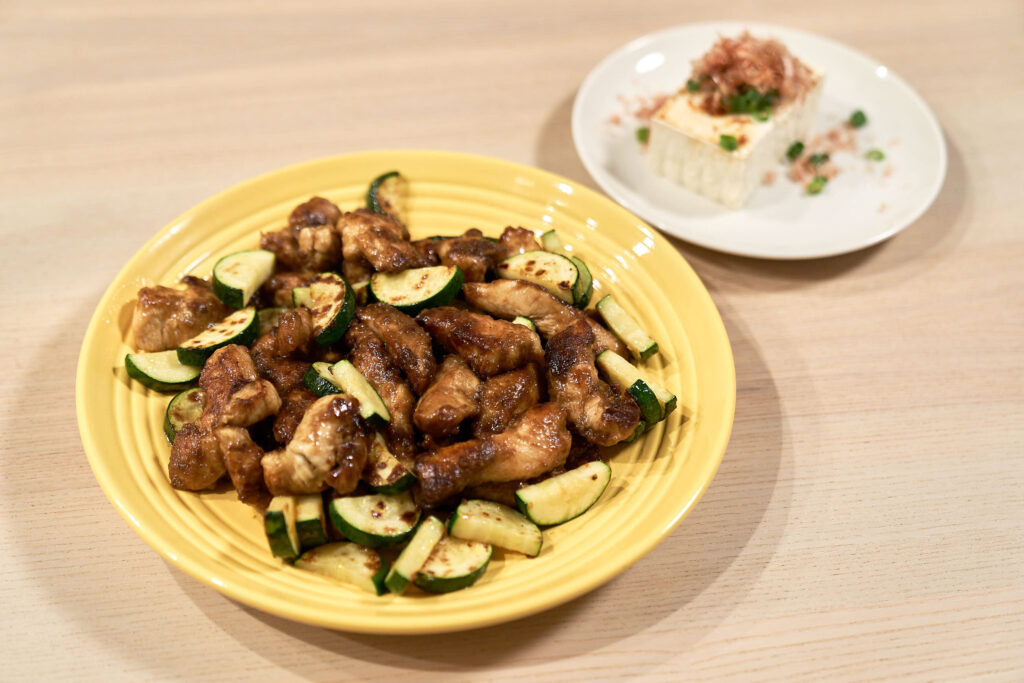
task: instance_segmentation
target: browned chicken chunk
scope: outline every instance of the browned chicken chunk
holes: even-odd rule
[[[627,395],[617,393],[599,377],[594,363],[596,342],[593,331],[584,320],[579,320],[552,337],[548,342],[546,354],[549,390],[551,398],[567,408],[570,423],[575,431],[592,443],[604,446],[617,444],[632,435],[640,422],[640,411],[635,401]]]
[[[343,240],[343,253],[346,263],[368,262],[375,270],[383,272],[395,272],[417,267],[435,265],[435,261],[408,241],[408,233],[404,226],[390,216],[379,214],[363,209],[342,214],[338,224]]]
[[[324,198],[315,195],[310,200],[295,207],[289,217],[289,226],[293,227],[302,226],[309,226],[336,225],[341,215],[341,211],[335,204]]]
[[[505,247],[508,256],[510,256],[528,251],[541,250],[542,248],[535,236],[534,232],[525,228],[509,226],[505,228],[500,238],[500,243]]]
[[[479,415],[473,427],[474,435],[480,438],[504,431],[515,417],[537,404],[540,399],[542,377],[537,365],[530,362],[522,368],[494,376],[483,383],[479,396]]]
[[[196,423],[185,424],[176,434],[172,446],[168,470],[171,486],[178,490],[198,491],[210,488],[226,473],[227,469],[216,438],[209,429],[203,427]]]
[[[307,410],[292,439],[285,447],[265,454],[262,460],[264,478],[269,491],[274,495],[289,495],[315,493],[330,485],[341,493],[349,493],[354,489],[364,468],[371,441],[371,433],[358,413],[358,401],[346,394],[333,394],[318,399]]]
[[[467,361],[478,376],[487,377],[520,367],[527,362],[538,361],[543,355],[540,340],[536,333],[526,327],[480,314],[451,307],[440,307],[422,311],[417,317],[417,322],[424,326],[435,340]]]
[[[441,365],[435,380],[421,397],[414,412],[414,422],[419,429],[433,436],[451,435],[457,433],[460,425],[464,420],[477,414],[479,408],[477,398],[481,383],[465,361],[455,355],[449,355]]]
[[[289,269],[319,272],[333,268],[342,256],[341,233],[334,227],[341,212],[334,204],[320,197],[315,197],[294,209],[289,219],[289,225],[281,230],[263,233],[260,240],[261,248],[273,251],[277,257],[279,264]]]
[[[482,232],[475,228],[466,231],[463,236],[436,241],[433,245],[442,264],[458,266],[462,271],[467,282],[482,282],[489,271],[493,270],[497,263],[507,257],[506,248],[500,243],[484,238]]]
[[[183,281],[185,289],[174,289],[164,286],[146,287],[140,288],[134,309],[131,326],[136,350],[151,352],[173,349],[228,315],[231,310],[217,299],[206,282],[198,278],[186,277]]]
[[[205,363],[199,379],[199,385],[205,393],[204,412],[198,423],[210,428],[221,426],[247,427],[277,413],[282,402],[273,384],[261,378],[247,349],[238,345],[228,345],[215,351]]]
[[[261,300],[268,306],[286,307],[291,308],[293,304],[292,289],[299,287],[307,287],[317,273],[301,271],[293,272],[289,271],[276,273],[267,280],[260,289]]]
[[[414,319],[390,305],[383,303],[374,303],[358,309],[357,318],[369,327],[384,343],[387,351],[395,365],[402,370],[415,394],[422,394],[433,380],[437,368],[430,337],[424,329],[417,325]]]
[[[501,318],[512,319],[518,316],[525,316],[535,323],[539,332],[548,339],[578,320],[586,320],[593,330],[597,341],[597,353],[609,348],[620,355],[628,354],[625,345],[606,329],[579,310],[565,303],[538,285],[521,280],[503,279],[485,283],[467,283],[463,289],[466,300],[474,307]]]
[[[269,503],[271,496],[265,484],[261,462],[264,452],[251,438],[247,430],[239,427],[220,427],[213,432],[228,474],[242,502],[262,509]]]

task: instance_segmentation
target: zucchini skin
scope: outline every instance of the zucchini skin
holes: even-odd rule
[[[331,522],[340,533],[350,540],[360,545],[370,548],[387,547],[402,544],[411,538],[417,527],[422,511],[417,509],[415,518],[411,523],[408,530],[397,534],[387,536],[368,532],[361,529],[348,522],[337,509],[336,504],[339,499],[335,499],[328,507]]]
[[[125,367],[126,371],[129,376],[148,388],[163,393],[174,393],[179,392],[190,387],[198,380],[201,368],[190,364],[183,364],[195,367],[195,373],[193,378],[186,381],[176,382],[164,382],[151,377],[138,367],[135,363],[133,357],[136,354],[128,353],[125,358]]]
[[[236,315],[250,310],[251,321],[244,329],[234,336],[201,348],[192,348],[180,346],[176,349],[179,362],[185,365],[200,366],[204,365],[207,359],[218,349],[233,344],[249,347],[255,342],[259,332],[259,318],[254,309],[241,309],[230,315]],[[228,316],[227,320],[232,317]],[[225,321],[221,321],[218,325]]]
[[[318,370],[317,366],[320,365],[330,367],[328,363],[319,362],[321,363],[314,363],[307,371],[303,377],[303,384],[320,398],[331,394],[344,393],[335,384],[323,376]]]
[[[464,273],[458,266],[454,266],[454,271],[443,287],[433,294],[423,299],[410,303],[399,302],[385,295],[379,283],[390,273],[375,273],[370,279],[369,292],[373,300],[387,303],[410,316],[414,316],[422,310],[450,304],[459,294],[465,281]],[[427,268],[450,268],[450,266],[431,266]]]
[[[186,424],[193,422],[202,414],[203,406],[202,398],[204,393],[197,386],[181,392],[174,396],[169,402],[165,412],[163,431],[169,442],[173,444],[177,431]],[[174,413],[179,407],[186,408],[191,413],[196,413],[194,419],[187,422],[181,422]],[[183,406],[179,406],[179,403],[184,401],[199,405],[196,412],[196,405],[191,405],[187,403]]]
[[[315,335],[315,342],[322,347],[330,346],[340,340],[350,325],[354,317],[356,305],[354,292],[348,282],[339,276],[335,276],[343,285],[345,289],[344,300],[340,311],[326,325],[323,330]]]

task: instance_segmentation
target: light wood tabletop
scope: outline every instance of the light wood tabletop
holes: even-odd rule
[[[782,2],[474,2],[18,2],[0,5],[0,343],[0,579],[2,679],[535,680],[636,678],[650,680],[1023,680],[1024,668],[1024,198],[1019,171],[1024,148],[1024,5],[1018,0],[824,3]],[[577,158],[570,132],[571,103],[582,78],[607,52],[658,28],[711,19],[750,20],[808,30],[850,45],[889,66],[923,95],[942,125],[950,155],[947,179],[933,207],[908,229],[881,245],[840,257],[804,262],[771,262],[727,256],[672,240],[707,285],[724,319],[735,355],[738,393],[732,441],[708,493],[669,538],[617,579],[563,606],[503,626],[418,638],[355,635],[292,623],[239,604],[174,569],[135,535],[98,488],[79,440],[73,396],[76,361],[86,325],[107,284],[150,235],[187,208],[244,179],[299,161],[363,149],[428,148],[466,151],[535,165],[596,188]]]

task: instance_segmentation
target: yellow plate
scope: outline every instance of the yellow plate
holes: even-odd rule
[[[78,419],[84,446],[97,480],[119,512],[146,542],[181,570],[238,601],[289,619],[343,630],[398,634],[454,631],[511,620],[566,602],[608,581],[652,549],[682,520],[708,486],[721,460],[731,430],[735,401],[735,377],[730,345],[718,312],[702,283],[672,245],[642,221],[597,193],[553,174],[517,164],[472,155],[427,151],[379,151],[334,157],[297,165],[247,181],[198,205],[161,230],[125,266],[105,293],[87,329],[78,365],[76,395]],[[399,169],[411,180],[410,229],[414,238],[459,233],[472,226],[496,236],[507,225],[520,225],[539,231],[551,227],[592,267],[596,300],[610,291],[659,343],[660,351],[645,366],[679,398],[679,409],[634,444],[613,450],[611,485],[590,512],[564,525],[545,530],[543,552],[535,559],[498,551],[485,576],[472,588],[444,595],[375,596],[283,564],[270,555],[258,516],[232,492],[196,494],[172,490],[167,479],[168,445],[162,431],[163,412],[169,398],[128,380],[123,367],[132,304],[139,286],[173,283],[186,273],[208,275],[217,256],[257,244],[259,232],[283,226],[292,207],[314,194],[325,196],[347,211],[362,205],[369,180],[390,169]]]

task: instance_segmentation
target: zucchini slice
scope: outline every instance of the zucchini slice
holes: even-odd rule
[[[180,363],[176,349],[158,352],[146,353],[128,353],[125,358],[125,367],[128,375],[150,389],[162,392],[178,392],[188,387],[197,380],[202,368]]]
[[[261,336],[270,331],[279,324],[281,316],[289,309],[282,307],[271,307],[258,310],[257,314],[259,321],[259,330],[258,335]]]
[[[580,275],[578,268],[570,259],[562,255],[540,250],[534,250],[511,256],[497,265],[497,273],[500,278],[525,280],[540,285],[553,295],[570,305],[575,304],[574,292],[578,286]]]
[[[335,498],[329,506],[330,519],[335,526],[346,538],[368,547],[382,547],[402,544],[413,534],[420,517],[420,511],[408,492],[394,495],[380,494]]]
[[[436,517],[430,516],[421,523],[409,543],[395,561],[385,580],[385,584],[390,591],[397,594],[402,593],[428,559],[434,548],[443,537],[445,533],[444,524]]]
[[[541,235],[540,240],[542,246],[545,251],[564,255],[564,247],[557,233],[554,229],[549,229]]]
[[[319,397],[342,392],[331,369],[331,363],[322,362],[314,362],[303,378],[304,385]]]
[[[177,433],[185,425],[195,422],[202,415],[203,409],[204,392],[197,387],[186,390],[174,396],[170,401],[166,409],[163,430],[168,439],[172,444]]]
[[[288,560],[293,559],[299,555],[300,545],[296,528],[296,501],[294,496],[276,496],[271,501],[264,515],[264,527],[272,555]]]
[[[312,300],[310,294],[310,289],[307,285],[306,287],[297,287],[292,289],[292,298],[293,306],[297,308],[300,307],[312,308]]]
[[[574,305],[579,308],[586,308],[590,301],[593,291],[593,277],[588,267],[582,260],[575,256],[571,256],[570,259],[577,268],[579,273],[579,278],[573,290]]]
[[[612,384],[629,393],[638,404],[644,421],[649,427],[665,418],[675,407],[676,397],[642,373],[625,359],[609,349],[597,355],[596,364]]]
[[[589,509],[602,495],[611,478],[611,469],[604,461],[596,460],[538,483],[521,488],[515,494],[518,507],[535,524],[546,526],[561,524],[581,515]]]
[[[464,280],[464,274],[458,266],[432,266],[421,268],[416,268],[394,273],[375,273],[370,279],[370,290],[376,300],[389,304],[410,315],[414,315],[423,309],[447,305],[453,301],[460,291]]]
[[[388,409],[373,386],[369,383],[359,370],[348,360],[341,360],[334,364],[331,369],[335,385],[358,400],[360,415],[373,427],[383,427],[392,420]]]
[[[606,295],[597,303],[596,308],[612,333],[626,345],[636,363],[647,359],[658,352],[658,345],[621,306],[611,295]]]
[[[325,544],[327,540],[326,519],[321,496],[320,494],[310,494],[295,497],[296,509],[295,526],[300,547],[304,550]]]
[[[186,365],[201,366],[214,351],[226,345],[235,344],[248,347],[255,341],[259,331],[259,320],[254,307],[248,307],[236,311],[217,323],[183,343],[177,348],[177,357],[179,362]]]
[[[214,293],[223,303],[234,308],[244,308],[251,297],[273,273],[276,259],[274,252],[260,249],[236,252],[223,257],[214,265],[212,289]]]
[[[532,331],[537,332],[536,326],[533,321],[528,318],[524,316],[516,316],[512,322],[526,327]]]
[[[415,484],[418,478],[396,458],[389,450],[381,434],[376,433],[374,442],[371,447],[363,478],[375,492],[385,494],[394,494],[406,491]]]
[[[476,542],[445,536],[436,544],[427,560],[417,573],[414,581],[417,586],[427,591],[435,593],[446,593],[465,588],[476,582],[485,572],[492,555],[492,546],[486,543]]]
[[[384,580],[387,575],[387,566],[376,551],[348,542],[337,542],[316,547],[305,552],[295,563],[296,567],[348,583],[375,595],[381,595],[386,591]]]
[[[452,514],[448,525],[449,535],[466,540],[487,543],[535,557],[541,552],[543,539],[540,529],[521,513],[507,506],[491,501],[472,499],[463,501]]]
[[[409,185],[407,180],[397,171],[391,171],[383,174],[374,179],[369,186],[366,197],[366,207],[376,213],[390,215],[404,224],[407,224]]]
[[[349,327],[355,312],[355,298],[353,290],[344,279],[333,273],[321,273],[310,284],[311,311],[313,322],[313,329],[316,343],[321,346],[328,346],[338,341]]]

